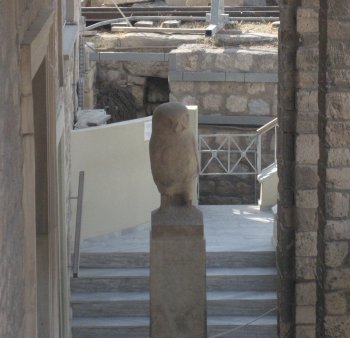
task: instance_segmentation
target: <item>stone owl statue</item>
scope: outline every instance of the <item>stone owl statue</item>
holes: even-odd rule
[[[193,134],[189,128],[189,115],[186,107],[179,103],[172,102],[163,104],[157,107],[153,113],[152,132],[149,146],[152,174],[156,185],[161,195],[161,207],[174,206],[191,206],[195,186],[195,180],[199,172],[199,166],[196,142]]]

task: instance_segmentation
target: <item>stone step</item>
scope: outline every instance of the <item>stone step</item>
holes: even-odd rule
[[[125,317],[123,318],[85,318],[73,319],[72,328],[73,338],[124,338],[128,337],[133,338],[149,338],[149,317]],[[243,326],[254,320],[256,317],[244,316],[228,316],[226,317],[208,317],[208,338],[210,338],[214,335],[225,332],[229,330],[239,329],[233,333],[226,335],[227,337],[244,338],[277,338],[277,321],[275,316],[267,316],[256,321],[247,326]]]
[[[71,292],[116,292],[143,292],[148,291],[149,277],[149,269],[138,268],[140,269],[80,269],[79,278],[71,278]],[[209,268],[207,271],[207,291],[272,291],[276,290],[276,268]]]
[[[82,252],[80,258],[80,268],[145,268],[149,267],[149,252]],[[227,267],[231,268],[238,267],[271,267],[275,266],[275,252],[273,251],[226,251],[221,252],[207,252],[207,268],[218,267]]]
[[[78,293],[72,294],[71,302],[73,311],[74,318],[85,317],[94,317],[98,318],[105,317],[132,316],[147,316],[149,313],[149,294],[146,292],[104,292],[102,293]],[[207,297],[207,309],[208,315],[218,316],[233,315],[237,315],[258,316],[276,307],[276,292],[225,292],[208,292]],[[275,311],[270,314],[275,314]]]

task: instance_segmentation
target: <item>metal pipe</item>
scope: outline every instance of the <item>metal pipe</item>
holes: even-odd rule
[[[85,172],[80,170],[79,175],[78,191],[77,202],[76,223],[75,234],[74,248],[73,267],[73,278],[77,278],[78,276],[79,271],[80,251],[80,247],[81,225],[82,214],[83,202],[84,182],[84,178]]]
[[[130,20],[128,21],[137,21],[148,20],[152,21],[171,20],[193,21],[206,21],[206,17],[183,16],[131,16],[127,18]],[[119,19],[113,19],[102,21],[92,25],[86,27],[85,30],[86,31],[92,30],[99,27],[106,25],[120,22],[124,22],[125,20],[121,18],[117,18]],[[244,18],[239,18],[235,17],[237,18],[229,18],[228,22],[245,21]],[[279,20],[279,18],[274,18],[274,21]],[[260,18],[261,19],[268,19],[266,18]],[[259,19],[259,18],[255,18],[255,19]]]

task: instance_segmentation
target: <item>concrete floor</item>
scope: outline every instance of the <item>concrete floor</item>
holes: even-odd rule
[[[206,247],[207,252],[234,251],[270,251],[274,250],[272,243],[273,225],[273,216],[272,212],[260,211],[258,205],[203,205],[199,207],[203,211],[205,231]],[[150,224],[145,224],[132,229],[125,231],[97,237],[83,241],[81,245],[81,252],[149,252],[149,240]]]

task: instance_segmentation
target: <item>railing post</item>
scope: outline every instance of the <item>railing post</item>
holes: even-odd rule
[[[77,278],[78,276],[79,269],[80,253],[80,242],[81,230],[82,208],[83,201],[84,181],[84,171],[80,171],[79,174],[78,192],[77,201],[76,223],[75,232],[74,250],[73,263],[73,278]]]
[[[257,137],[257,169],[258,173],[256,174],[260,174],[261,172],[261,162],[262,158],[261,149],[261,134],[258,134]]]
[[[278,125],[277,124],[274,128],[274,163],[277,163],[277,129]]]

